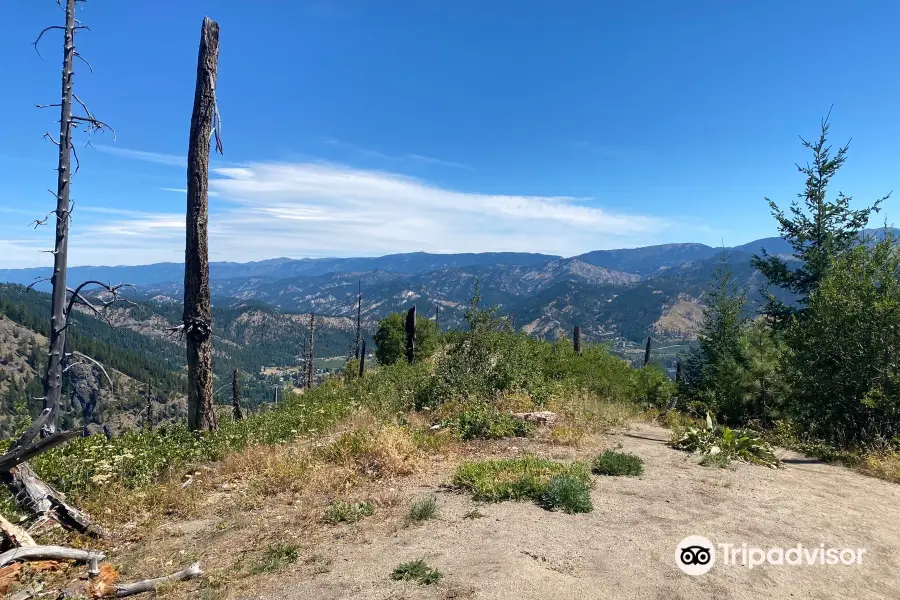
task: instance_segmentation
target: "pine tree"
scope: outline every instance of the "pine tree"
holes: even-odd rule
[[[796,167],[806,178],[805,188],[792,203],[787,214],[773,200],[766,198],[783,238],[791,244],[795,259],[802,263],[793,269],[784,258],[770,254],[763,248],[761,255],[754,255],[752,263],[767,279],[768,284],[764,294],[767,298],[766,315],[776,324],[783,323],[793,314],[804,312],[810,298],[836,258],[844,254],[859,242],[859,234],[866,226],[873,212],[878,213],[881,204],[890,194],[877,200],[869,207],[855,210],[850,207],[853,198],[840,192],[832,201],[827,198],[828,185],[845,162],[849,143],[832,155],[832,149],[827,140],[829,121],[827,116],[822,122],[818,141],[810,142],[801,137],[802,145],[813,153],[813,163]],[[768,289],[769,284],[797,294],[801,308],[791,307],[777,299]]]

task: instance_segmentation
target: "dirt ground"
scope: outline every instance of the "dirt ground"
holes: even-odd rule
[[[612,443],[644,458],[645,474],[638,478],[599,478],[592,494],[594,512],[577,516],[548,512],[528,502],[477,505],[484,518],[467,519],[462,516],[477,506],[466,496],[440,487],[448,480],[452,465],[436,464],[427,474],[408,481],[401,492],[410,497],[433,495],[439,504],[438,518],[417,526],[402,525],[405,503],[354,525],[335,526],[295,568],[268,576],[250,589],[230,589],[227,597],[299,600],[435,598],[508,599],[652,599],[669,600],[779,598],[900,598],[900,486],[782,451],[785,467],[777,470],[741,464],[731,469],[701,467],[696,458],[665,447],[669,431],[643,424],[612,437]],[[674,564],[677,542],[690,535],[702,535],[717,543],[747,544],[752,547],[846,547],[867,549],[859,566],[742,566],[716,564],[709,573],[694,577],[682,573]],[[425,586],[393,581],[388,576],[399,563],[422,558],[445,575],[438,585]],[[521,449],[507,447],[502,451],[512,456]]]

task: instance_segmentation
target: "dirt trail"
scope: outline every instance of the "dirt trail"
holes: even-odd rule
[[[783,451],[785,468],[778,471],[740,464],[734,470],[700,467],[696,458],[665,447],[669,431],[640,424],[611,440],[645,459],[645,474],[639,478],[599,478],[592,494],[594,512],[584,515],[553,514],[528,503],[508,502],[478,506],[485,517],[472,520],[462,517],[475,506],[465,495],[439,490],[450,472],[438,469],[426,478],[421,489],[404,489],[407,493],[436,494],[440,518],[418,526],[376,532],[377,519],[352,526],[318,548],[319,558],[330,565],[319,572],[281,573],[251,595],[238,597],[297,600],[418,598],[527,599],[650,599],[669,600],[779,598],[900,598],[900,487]],[[718,542],[764,547],[820,546],[867,549],[860,566],[764,566],[753,568],[717,565],[707,574],[691,578],[674,565],[675,549],[681,538],[696,534]],[[389,575],[398,563],[423,557],[445,575],[439,585],[425,586],[391,581]],[[404,506],[391,517],[397,522]]]

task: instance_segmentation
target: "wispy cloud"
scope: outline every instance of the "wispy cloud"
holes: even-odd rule
[[[412,164],[416,163],[423,164],[428,164],[452,168],[471,170],[475,170],[472,166],[458,162],[451,161],[412,153],[401,155],[391,155],[331,138],[327,138],[323,142],[331,146],[343,148],[351,151],[356,154],[367,156],[390,162],[399,163]]]
[[[117,156],[157,163],[165,165],[174,166],[186,167],[187,163],[185,156],[123,148],[115,146],[111,146],[100,144],[92,144],[93,147],[102,152]]]
[[[627,246],[655,241],[670,222],[651,216],[608,211],[569,197],[486,194],[449,189],[401,174],[310,162],[258,162],[236,167],[216,167],[211,170],[210,188],[211,192],[209,229],[211,257],[215,260],[249,261],[279,256],[324,256],[371,255],[411,251],[449,252],[526,251],[571,255],[595,249]],[[184,214],[175,213],[136,212],[112,208],[110,219],[75,229],[70,246],[72,264],[136,264],[184,259]],[[81,207],[94,212],[104,211],[97,207]]]

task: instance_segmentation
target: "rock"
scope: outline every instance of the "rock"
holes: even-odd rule
[[[556,413],[549,411],[539,411],[535,412],[512,413],[512,417],[519,420],[543,424],[551,424],[555,422],[557,417]]]

